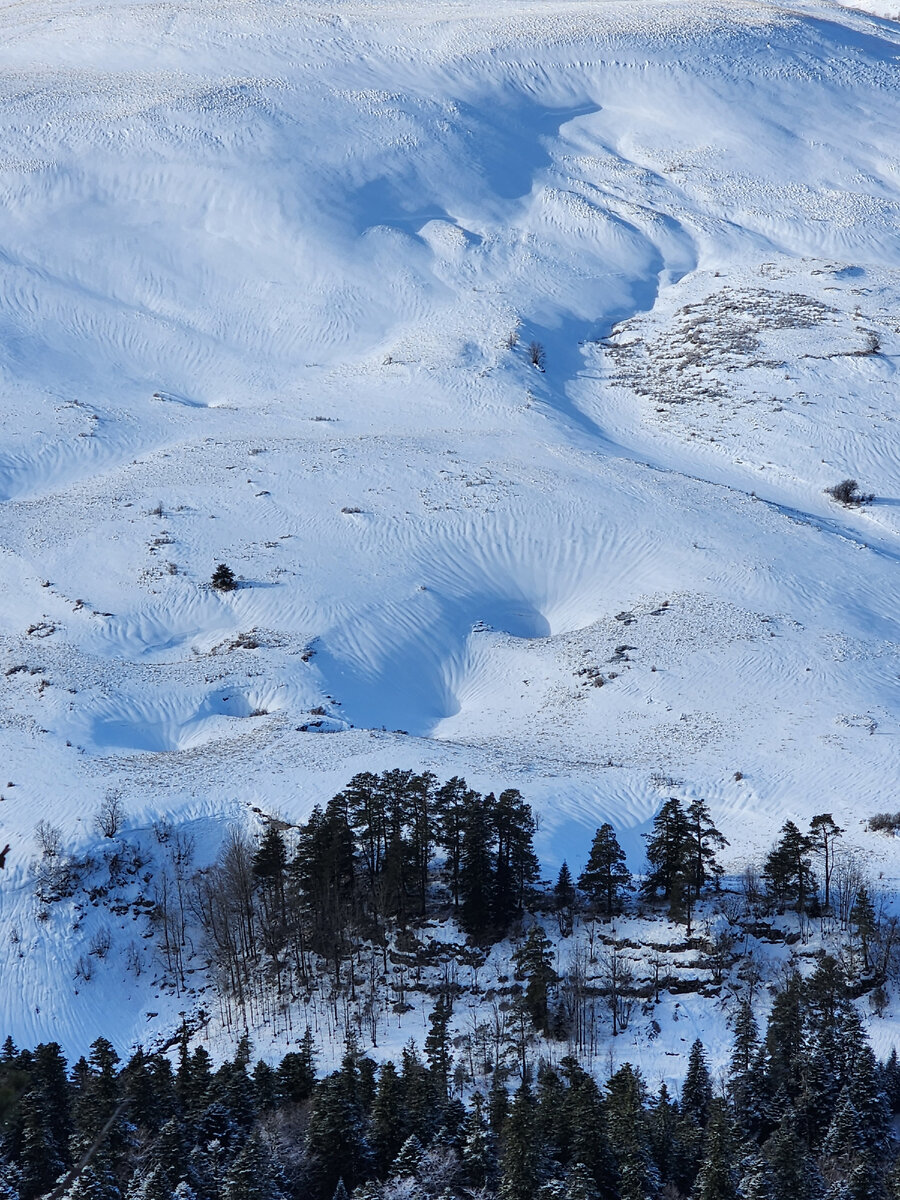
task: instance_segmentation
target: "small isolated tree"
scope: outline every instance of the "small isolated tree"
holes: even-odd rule
[[[119,796],[114,792],[109,792],[100,803],[95,818],[96,827],[103,837],[111,839],[116,837],[123,827],[125,819],[125,809]]]
[[[540,371],[545,370],[546,353],[542,344],[536,340],[532,340],[529,344],[527,350],[530,363]]]
[[[233,572],[229,566],[224,563],[219,563],[212,576],[211,585],[216,591],[229,592],[235,590],[237,586],[236,580]]]
[[[851,478],[847,478],[832,486],[825,489],[826,494],[830,495],[834,500],[846,506],[857,506],[870,503],[874,500],[874,493],[864,494],[859,491],[857,481]]]

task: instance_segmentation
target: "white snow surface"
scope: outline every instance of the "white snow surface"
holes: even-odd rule
[[[684,3],[678,0],[380,2],[28,0],[0,7],[0,748],[0,842],[12,845],[0,886],[0,1030],[27,1044],[51,1038],[78,1053],[101,1031],[123,1048],[174,1025],[183,1003],[124,970],[130,915],[89,985],[72,976],[95,928],[55,913],[39,924],[28,869],[39,818],[61,826],[67,846],[100,848],[92,813],[110,788],[122,795],[133,832],[161,817],[190,824],[209,860],[229,820],[252,821],[252,806],[297,822],[360,771],[414,766],[485,789],[516,785],[540,816],[539,851],[549,873],[565,858],[577,873],[596,825],[610,819],[639,870],[645,830],[666,795],[704,796],[731,843],[729,870],[764,852],[783,822],[830,810],[891,890],[898,862],[890,841],[863,831],[864,817],[898,804],[900,473],[900,25],[838,4]],[[859,509],[836,506],[823,489],[850,475],[876,500]],[[217,595],[207,581],[222,560],[242,579],[237,592]],[[717,1015],[697,1007],[695,1032],[714,1039]],[[528,362],[532,340],[546,349],[544,372]]]

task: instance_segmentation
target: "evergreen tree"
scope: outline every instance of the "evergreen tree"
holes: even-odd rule
[[[759,1054],[760,1046],[759,1031],[750,1002],[745,999],[740,1001],[734,1022],[734,1038],[729,1070],[728,1091],[737,1123],[743,1134],[748,1137],[756,1137],[762,1127],[764,1106],[763,1081],[759,1067]]]
[[[453,1059],[449,1029],[449,1024],[453,1009],[452,1003],[448,997],[440,996],[429,1018],[429,1031],[425,1040],[425,1056],[437,1084],[440,1096],[444,1097],[448,1096],[450,1071]]]
[[[576,893],[571,873],[564,859],[559,872],[554,887],[554,901],[560,933],[564,937],[568,937],[573,930]]]
[[[489,1125],[492,1132],[495,1136],[500,1136],[508,1115],[509,1105],[509,1095],[502,1070],[498,1069],[493,1072],[488,1100]]]
[[[535,1104],[527,1079],[523,1081],[516,1093],[503,1129],[502,1140],[502,1172],[498,1195],[501,1200],[534,1200],[540,1181],[540,1148],[535,1137]]]
[[[658,1195],[660,1183],[658,1171],[652,1158],[645,1105],[645,1088],[639,1071],[626,1063],[608,1080],[607,1123],[610,1144],[617,1167],[619,1200],[651,1200]]]
[[[553,946],[540,925],[535,924],[530,930],[524,943],[515,950],[513,956],[518,976],[526,979],[525,1002],[530,1016],[535,1027],[547,1033],[549,1029],[549,988],[558,982],[558,976],[553,967],[551,954]]]
[[[539,877],[539,865],[533,846],[535,823],[531,808],[516,789],[505,789],[489,807],[496,846],[496,861],[493,880],[493,918],[498,929],[505,930],[513,916],[522,913],[526,897]]]
[[[721,1102],[714,1100],[711,1104],[705,1147],[705,1155],[697,1177],[694,1193],[696,1200],[737,1200],[739,1195],[733,1157],[732,1132],[726,1106]]]
[[[224,563],[219,563],[212,574],[211,585],[217,591],[229,592],[236,589],[237,585],[234,573],[230,567]]]
[[[403,1143],[394,1160],[391,1167],[391,1176],[396,1179],[412,1178],[416,1177],[424,1157],[425,1151],[421,1141],[415,1134],[411,1134]]]
[[[811,850],[821,858],[823,867],[824,905],[826,912],[831,910],[831,882],[834,863],[835,843],[843,834],[844,830],[835,823],[831,813],[823,813],[813,817],[810,826],[809,837]]]
[[[462,1159],[467,1183],[475,1190],[490,1188],[496,1178],[497,1168],[496,1139],[489,1126],[485,1114],[485,1100],[478,1091],[472,1095],[471,1107],[463,1124],[462,1133]]]
[[[371,1113],[370,1137],[377,1171],[382,1179],[386,1176],[404,1141],[406,1123],[402,1103],[402,1087],[394,1063],[389,1060],[381,1066]]]
[[[652,899],[661,891],[664,899],[669,900],[684,884],[693,869],[691,832],[687,815],[680,801],[673,797],[664,804],[655,818],[651,832],[645,836],[647,841],[647,857],[650,868],[642,886],[643,893]]]
[[[256,1133],[251,1133],[226,1173],[222,1190],[222,1200],[282,1200],[284,1180],[272,1157],[271,1153]]]
[[[316,1080],[315,1061],[315,1054],[311,1030],[307,1025],[299,1052],[290,1052],[284,1056],[276,1071],[278,1094],[283,1102],[300,1103],[308,1099],[312,1092]]]
[[[700,1128],[706,1125],[712,1096],[712,1086],[702,1042],[697,1038],[691,1046],[685,1080],[683,1086],[680,1106],[682,1117]]]
[[[351,1188],[365,1177],[369,1150],[365,1140],[364,1114],[344,1075],[339,1072],[325,1078],[315,1090],[310,1111],[307,1133],[307,1147],[315,1195],[327,1200],[332,1196],[340,1178]]]
[[[586,867],[579,877],[578,885],[587,895],[593,907],[610,917],[622,908],[623,893],[632,888],[632,876],[626,865],[626,857],[618,842],[612,824],[604,823],[597,831],[593,839]]]
[[[492,925],[492,898],[494,878],[492,866],[492,836],[488,805],[493,802],[493,797],[484,798],[473,794],[466,802],[461,843],[459,882],[461,922],[465,930],[477,938],[483,938]]]
[[[871,968],[870,950],[877,931],[877,923],[875,910],[867,889],[863,884],[859,890],[851,912],[850,920],[855,927],[860,943],[860,948],[862,952],[864,969],[867,973]]]
[[[706,801],[702,799],[696,799],[690,803],[686,813],[690,846],[689,886],[693,889],[693,894],[696,898],[711,879],[717,890],[723,870],[716,857],[716,851],[723,849],[729,845],[728,841],[714,825]]]
[[[455,776],[436,790],[434,798],[435,836],[437,843],[446,853],[446,866],[449,877],[454,909],[458,911],[461,897],[461,874],[464,832],[466,827],[466,815],[470,807],[481,799],[478,794],[467,787],[464,779]]]
[[[816,883],[809,855],[813,847],[813,841],[801,832],[793,821],[787,820],[782,828],[781,837],[766,858],[763,870],[763,877],[772,896],[781,905],[792,904],[798,911],[803,911],[815,892]]]

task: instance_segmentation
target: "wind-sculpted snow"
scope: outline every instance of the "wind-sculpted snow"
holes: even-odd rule
[[[0,655],[0,741],[10,786],[2,790],[0,844],[12,843],[0,899],[0,940],[28,928],[30,948],[10,966],[0,1024],[26,1043],[52,1037],[80,1053],[96,1022],[90,984],[72,985],[74,954],[54,915],[38,926],[27,869],[37,819],[56,822],[75,849],[95,845],[90,815],[109,788],[121,792],[133,827],[147,831],[160,814],[195,825],[201,861],[213,858],[229,820],[253,821],[253,807],[296,823],[359,772],[401,766],[463,776],[484,790],[516,785],[539,814],[542,860],[579,869],[596,825],[612,820],[636,870],[654,811],[669,792],[708,798],[736,870],[764,851],[783,821],[832,810],[893,884],[893,849],[860,827],[868,813],[896,808],[900,484],[897,418],[900,276],[900,28],[835,5],[535,2],[503,7],[363,3],[65,4],[26,2],[0,11]],[[102,1030],[122,1045],[172,1021],[185,1001],[156,994],[147,976],[128,979]],[[839,507],[823,490],[848,476],[876,498],[861,508]],[[101,986],[119,988],[128,938],[121,929]],[[224,560],[239,577],[235,592],[215,592],[210,575]]]

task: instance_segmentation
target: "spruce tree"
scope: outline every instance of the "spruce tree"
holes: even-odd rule
[[[619,1200],[651,1200],[658,1195],[660,1186],[659,1174],[651,1152],[645,1101],[645,1087],[639,1071],[626,1062],[607,1082],[607,1125],[610,1144],[617,1168]]]
[[[705,1143],[705,1155],[698,1174],[693,1195],[699,1200],[738,1200],[737,1174],[733,1159],[733,1141],[732,1130],[725,1105],[719,1101],[712,1101]]]
[[[716,857],[716,851],[723,849],[729,845],[728,841],[714,825],[706,801],[702,799],[696,799],[689,804],[686,812],[691,862],[689,867],[690,883],[695,898],[699,895],[707,883],[712,880],[717,891],[723,870]]]
[[[686,879],[693,868],[692,859],[692,843],[688,818],[680,801],[673,797],[666,802],[655,817],[651,832],[645,836],[647,841],[647,857],[650,869],[642,885],[643,893],[652,899],[661,891],[664,899],[669,900]]]
[[[787,820],[782,828],[781,837],[765,860],[763,875],[770,893],[780,905],[792,904],[798,911],[803,911],[814,895],[816,883],[809,855],[813,847],[813,841],[801,832],[793,821]]]
[[[471,1188],[477,1190],[491,1187],[496,1178],[497,1164],[496,1139],[488,1124],[485,1113],[486,1105],[483,1097],[478,1091],[472,1095],[470,1108],[462,1127],[462,1158],[466,1181]]]
[[[498,1190],[499,1200],[533,1200],[540,1183],[540,1148],[535,1137],[535,1103],[527,1080],[523,1080],[515,1096],[503,1128],[502,1145],[501,1181]]]
[[[632,887],[632,876],[626,865],[626,857],[618,842],[612,824],[604,823],[597,831],[593,839],[586,867],[579,877],[578,885],[587,895],[593,907],[610,917],[622,909],[623,893]]]
[[[449,1024],[453,1009],[452,1003],[448,997],[441,995],[429,1017],[429,1031],[425,1040],[425,1057],[433,1074],[441,1097],[447,1097],[449,1090],[450,1069],[453,1057],[449,1029]]]
[[[564,860],[559,871],[554,888],[554,901],[560,933],[563,937],[567,937],[571,934],[573,927],[576,896],[574,883],[566,861]]]
[[[216,591],[229,592],[235,590],[237,585],[234,573],[230,567],[224,563],[219,563],[212,574],[211,585]]]

